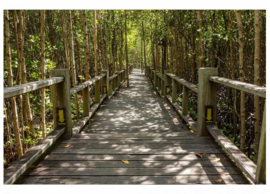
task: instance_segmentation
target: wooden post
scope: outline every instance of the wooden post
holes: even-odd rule
[[[95,82],[95,103],[99,103],[100,101],[100,80],[99,80]]]
[[[87,87],[82,90],[83,104],[83,115],[84,117],[89,116],[90,106],[90,91],[89,93],[90,86]]]
[[[71,138],[73,134],[72,131],[72,122],[71,113],[70,92],[70,79],[69,70],[67,69],[52,69],[50,72],[50,76],[53,77],[64,77],[64,82],[59,83],[55,85],[51,86],[51,90],[53,107],[53,112],[54,128],[60,127],[59,123],[59,117],[56,115],[60,114],[58,113],[59,109],[63,109],[64,111],[64,122],[62,122],[65,126],[65,132],[63,136],[65,140],[67,140]]]
[[[158,83],[157,76],[157,72],[156,71],[152,72],[154,73],[153,77],[154,75],[154,81],[153,79],[154,83],[154,89],[155,91]]]
[[[182,115],[184,116],[188,115],[188,111],[189,95],[189,91],[190,91],[188,87],[187,89],[187,87],[183,85],[183,89],[182,104]]]
[[[167,70],[164,70],[164,79],[163,90],[163,94],[165,98],[167,92],[166,89],[169,85],[168,84]]]
[[[101,72],[106,74],[106,76],[104,78],[103,86],[101,87],[106,87],[106,93],[108,98],[109,83],[109,71],[108,70],[104,70]],[[103,92],[101,93],[105,94],[104,91],[104,90],[102,90]]]
[[[177,81],[174,79],[172,79],[172,103],[175,103],[177,98]]]
[[[211,112],[213,117],[211,118],[213,122],[208,122],[208,124],[215,125],[216,123],[216,110],[217,104],[216,100],[217,96],[217,87],[216,83],[209,81],[209,77],[212,76],[217,76],[218,74],[218,69],[216,68],[199,68],[198,73],[199,78],[198,79],[198,102],[197,123],[197,127],[199,135],[207,135],[209,134],[206,128],[206,106],[212,106],[212,110]]]
[[[112,84],[113,80],[110,80],[109,82],[109,86],[108,95],[111,96],[112,94]]]
[[[260,140],[257,163],[256,176],[255,182],[256,184],[260,184],[261,183],[266,184],[266,105],[264,108],[264,112],[262,124]]]

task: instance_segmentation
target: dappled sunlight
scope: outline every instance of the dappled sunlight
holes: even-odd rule
[[[246,183],[246,181],[216,143],[211,139],[206,139],[190,132],[187,126],[183,124],[181,120],[170,104],[154,94],[152,88],[144,75],[140,73],[140,70],[134,70],[130,77],[130,88],[122,87],[112,99],[105,101],[80,134],[74,135],[72,139],[61,142],[57,148],[41,162],[38,167],[28,172],[30,176],[25,177],[25,182],[31,181],[35,183],[50,184],[216,184],[215,180],[222,178],[223,180],[222,184]],[[202,158],[195,155],[195,152],[202,154]],[[34,175],[38,175],[38,179],[33,180]],[[53,177],[44,181],[47,176]],[[129,162],[124,164],[123,160]],[[222,159],[217,162],[217,158]]]

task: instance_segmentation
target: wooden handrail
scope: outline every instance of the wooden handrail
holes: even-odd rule
[[[15,96],[31,92],[36,90],[39,89],[49,86],[59,83],[60,83],[64,81],[64,78],[62,77],[54,77],[50,78],[38,81],[31,82],[24,84],[19,85],[11,87],[4,88],[4,96],[5,100],[7,98],[15,97]]]
[[[82,83],[82,84],[76,86],[70,89],[70,95],[72,95],[80,91],[89,86],[94,84],[96,82],[100,80],[104,77],[106,76],[106,74],[102,74],[100,75],[95,77],[87,81]]]
[[[229,79],[217,76],[211,76],[209,79],[210,81],[227,86],[235,89],[249,93],[255,95],[265,98],[266,98],[266,88],[243,82]]]
[[[167,77],[168,76],[175,80],[179,83],[185,86],[196,93],[198,93],[198,87],[195,85],[183,79],[182,79],[179,77],[173,74],[169,73],[167,73]]]

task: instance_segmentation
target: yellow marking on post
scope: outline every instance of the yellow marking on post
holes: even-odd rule
[[[64,111],[63,110],[59,110],[59,120],[62,124],[64,121]]]
[[[207,122],[211,122],[212,118],[212,109],[211,108],[207,108],[207,118],[206,116]]]

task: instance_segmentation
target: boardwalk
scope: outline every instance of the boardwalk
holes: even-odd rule
[[[43,160],[39,162],[35,168],[31,168],[23,175],[18,183],[29,184],[220,184],[215,181],[222,178],[222,184],[246,184],[248,183],[241,173],[217,144],[211,139],[207,139],[190,132],[185,124],[182,123],[170,105],[156,94],[146,76],[140,73],[140,70],[134,70],[130,76],[130,87],[127,88],[123,86],[112,99],[106,100],[98,111],[81,133],[73,136],[73,138],[67,141],[60,142],[57,148]],[[202,158],[195,155],[195,152],[203,154]],[[125,164],[122,160],[127,160],[130,164]]]

